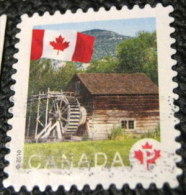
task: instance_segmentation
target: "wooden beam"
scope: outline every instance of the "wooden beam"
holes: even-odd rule
[[[38,122],[40,111],[40,93],[39,91],[38,99],[37,112],[36,122],[35,133],[35,137],[37,143],[37,141],[38,127],[39,122]]]

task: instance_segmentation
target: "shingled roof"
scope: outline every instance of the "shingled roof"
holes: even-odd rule
[[[149,78],[149,77],[142,73],[127,74],[115,73],[78,73],[76,75],[92,95],[106,95],[127,94],[125,95],[132,94],[158,94],[158,89],[157,85],[152,82]]]

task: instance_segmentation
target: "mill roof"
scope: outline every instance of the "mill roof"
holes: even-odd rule
[[[121,73],[78,73],[76,75],[92,95],[108,95],[121,94],[119,95],[126,94],[158,94],[158,89],[157,85],[152,82],[149,77],[142,73],[125,74]]]

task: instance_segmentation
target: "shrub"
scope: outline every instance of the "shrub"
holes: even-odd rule
[[[142,135],[141,134],[141,138],[152,138],[158,140],[160,140],[160,124],[157,124],[159,125],[155,128],[154,132],[149,132]]]
[[[158,139],[159,141],[160,137],[160,123],[156,128],[152,136],[153,136],[154,139]]]
[[[112,128],[110,133],[108,135],[108,139],[111,140],[123,140],[131,138],[136,138],[140,139],[147,138],[151,138],[155,139],[159,141],[160,139],[160,125],[158,125],[153,132],[149,132],[141,134],[140,134],[125,132],[125,130],[120,127],[116,127]]]
[[[114,140],[118,137],[124,136],[124,130],[120,127],[115,127],[113,128],[112,128],[110,133],[108,135],[108,139],[110,140]]]

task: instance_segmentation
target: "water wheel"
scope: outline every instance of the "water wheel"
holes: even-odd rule
[[[35,106],[35,110],[37,110],[37,116],[35,113],[35,137],[36,141],[46,141],[52,139],[56,139],[61,140],[65,138],[70,138],[71,136],[76,134],[79,126],[84,120],[85,122],[85,110],[82,115],[82,108],[79,103],[76,97],[68,94],[62,93],[49,93],[48,91],[48,94],[43,94],[38,96],[34,96],[34,97],[31,102],[33,101],[37,101],[37,106]],[[27,124],[28,122],[30,120],[27,120]]]
[[[60,98],[53,101],[53,105],[51,110],[49,114],[50,120],[52,120],[54,124],[57,121],[59,121],[62,132],[65,136],[70,136],[75,134],[77,130],[80,123],[81,117],[81,113],[80,106],[78,101],[75,97],[69,96],[64,97],[66,98]]]

